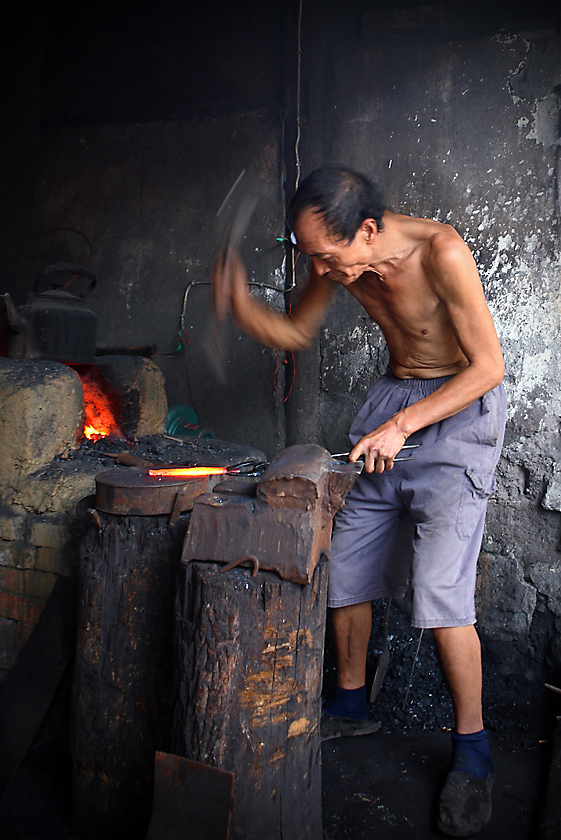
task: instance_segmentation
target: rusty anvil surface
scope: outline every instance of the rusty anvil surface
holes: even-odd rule
[[[362,464],[349,464],[338,462],[323,448],[314,444],[287,447],[271,462],[259,480],[252,485],[247,482],[222,482],[213,492],[200,495],[195,501],[188,532],[183,546],[182,561],[185,565],[194,560],[232,564],[250,559],[256,568],[277,572],[281,578],[296,583],[309,583],[322,553],[328,553],[331,540],[332,518],[344,503],[344,499],[362,468]]]

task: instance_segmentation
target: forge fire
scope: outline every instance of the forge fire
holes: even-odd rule
[[[82,382],[85,420],[83,433],[86,438],[94,441],[104,437],[112,437],[120,439],[126,439],[118,420],[120,412],[118,395],[107,384],[97,367],[88,365],[89,366],[74,366]]]

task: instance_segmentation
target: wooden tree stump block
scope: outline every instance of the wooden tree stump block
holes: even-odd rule
[[[321,840],[321,770],[319,723],[325,625],[327,581],[327,562],[320,562],[309,585],[300,585],[282,579],[273,572],[259,571],[254,577],[250,570],[239,568],[227,570],[215,563],[193,562],[185,568],[176,607],[177,689],[172,752],[235,774],[234,803],[229,840]]]
[[[155,750],[169,750],[171,734],[172,693],[173,619],[175,584],[186,521],[183,517],[174,529],[169,528],[169,515],[136,517],[118,516],[98,512],[81,546],[77,644],[71,746],[73,761],[73,826],[76,837],[108,840],[133,836],[144,837],[149,824],[152,804]]]

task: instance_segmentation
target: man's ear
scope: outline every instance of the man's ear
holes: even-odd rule
[[[372,244],[376,238],[378,234],[378,228],[377,224],[375,220],[371,218],[364,220],[361,226],[361,231],[363,232],[367,244]]]

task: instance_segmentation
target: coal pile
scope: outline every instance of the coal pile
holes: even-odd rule
[[[257,449],[216,439],[204,439],[163,435],[146,436],[134,441],[109,436],[94,440],[83,439],[80,447],[63,456],[59,456],[54,461],[75,461],[77,466],[82,462],[98,463],[100,470],[111,469],[120,464],[128,466],[141,465],[143,461],[152,464],[166,464],[179,466],[204,463],[210,466],[223,465],[229,466],[240,462],[251,461],[260,462],[266,460],[264,453]]]

